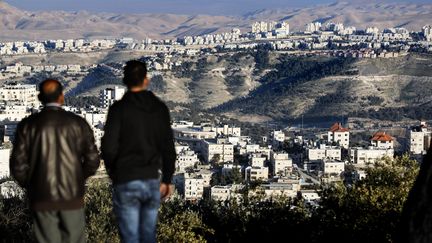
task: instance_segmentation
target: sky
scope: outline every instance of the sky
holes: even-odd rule
[[[85,10],[93,12],[137,13],[165,13],[188,14],[232,15],[240,15],[252,11],[263,9],[288,8],[294,8],[310,6],[335,2],[337,0],[4,0],[8,3],[21,9],[30,10],[61,10],[72,11]],[[432,3],[432,0],[417,0],[413,1],[399,0],[392,0],[392,2]],[[374,0],[348,0],[361,2]],[[373,1],[375,2],[383,2],[382,1]]]

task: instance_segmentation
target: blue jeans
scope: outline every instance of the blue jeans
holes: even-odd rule
[[[150,179],[146,180],[136,180],[125,183],[114,185],[113,197],[114,211],[117,219],[122,242],[129,243],[156,243],[156,227],[158,215],[158,211],[160,204],[160,190],[159,192],[160,183],[158,179]]]

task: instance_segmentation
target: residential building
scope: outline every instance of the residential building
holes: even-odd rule
[[[276,175],[281,173],[285,173],[292,170],[292,160],[287,153],[280,153],[272,152],[271,155],[271,162],[273,166],[274,172],[273,170],[273,175]]]
[[[268,167],[248,167],[246,170],[246,178],[249,174],[249,177],[250,181],[256,181],[258,180],[267,181],[269,177],[269,171]]]
[[[336,177],[340,177],[343,172],[345,171],[345,162],[337,160],[325,159],[323,161],[323,172],[324,176],[329,177],[331,176]]]
[[[220,135],[224,135],[229,136],[227,135],[236,136],[241,136],[241,128],[239,127],[230,127],[226,124],[221,127],[212,127],[211,130],[216,132],[216,134]]]
[[[379,29],[376,27],[368,27],[365,32],[367,33],[365,34],[374,35],[378,35],[379,33]]]
[[[175,185],[180,194],[183,195],[184,199],[194,201],[199,200],[203,198],[204,186],[204,178],[200,175],[196,173],[192,172],[193,173],[187,173],[175,174],[173,178],[173,182]]]
[[[394,154],[394,150],[392,149],[385,149],[373,147],[368,147],[370,148],[353,148],[350,150],[350,154],[351,162],[355,163],[356,164],[362,164],[373,163],[377,160],[382,158],[385,157],[393,158]]]
[[[31,114],[31,113],[27,107],[28,106],[20,105],[9,105],[7,104],[1,107],[0,108],[0,121],[6,121],[4,120],[10,121],[14,121],[18,122],[20,121]]]
[[[286,197],[293,198],[297,197],[298,193],[300,189],[300,184],[298,183],[283,183],[277,182],[275,183],[263,184],[259,187],[264,193],[265,198],[268,199],[282,197]]]
[[[264,167],[265,165],[265,163],[267,159],[265,156],[258,156],[254,154],[251,158],[251,166],[254,167]]]
[[[229,185],[227,186],[215,186],[211,187],[211,199],[217,201],[225,201],[230,199],[231,197],[231,186]]]
[[[432,42],[432,25],[427,25],[422,28],[423,34],[426,40],[427,41]]]
[[[371,144],[374,148],[375,147],[383,149],[394,149],[394,144],[393,137],[392,137],[385,132],[383,132],[379,131],[374,134],[371,139]]]
[[[197,154],[193,151],[188,148],[187,150],[183,150],[177,153],[176,162],[175,161],[176,171],[178,173],[185,173],[187,168],[193,168],[197,163],[198,165],[199,161]]]
[[[349,129],[342,127],[341,123],[335,123],[330,129],[328,132],[328,142],[332,144],[338,144],[343,147],[346,148],[350,147],[349,146],[349,140],[350,136]]]
[[[30,107],[37,107],[41,106],[39,100],[38,102],[36,85],[14,84],[7,84],[0,88],[0,102],[17,104]]]
[[[417,126],[412,127],[409,131],[410,139],[409,141],[410,151],[413,155],[419,155],[426,154],[430,146],[431,138],[431,130],[428,129],[426,122],[422,122]]]
[[[101,90],[100,95],[100,106],[103,108],[108,108],[116,101],[120,100],[123,96],[125,93],[125,88],[124,88],[116,86],[113,88],[107,88],[103,90]]]
[[[273,131],[271,135],[272,135],[272,144],[274,147],[278,147],[282,145],[284,143],[285,139],[285,134],[284,132],[279,130],[280,131]]]
[[[91,111],[81,110],[75,113],[79,115],[82,117],[92,126],[96,126],[100,125],[105,124],[107,117],[107,112],[105,111]]]
[[[315,190],[300,190],[300,194],[305,201],[309,203],[314,202],[316,202],[320,200],[320,197],[317,191]]]
[[[0,179],[6,177],[10,176],[9,164],[10,154],[11,150],[8,148],[0,148]]]
[[[310,23],[306,25],[306,32],[308,33],[312,33],[320,31],[322,24],[319,22],[312,22],[314,23]]]
[[[328,146],[324,144],[320,144],[319,148],[311,148],[307,149],[308,151],[308,159],[312,161],[321,160],[328,158],[329,159],[337,160],[341,160],[341,148],[336,146]]]
[[[184,200],[199,200],[203,198],[204,186],[204,179],[199,175],[190,175],[185,177]]]
[[[206,163],[213,162],[219,163],[224,162],[230,162],[234,161],[234,147],[232,144],[224,142],[223,140],[217,139],[204,139],[206,140],[201,140],[200,147],[200,152],[204,159]]]

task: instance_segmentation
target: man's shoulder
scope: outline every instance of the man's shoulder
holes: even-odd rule
[[[74,123],[72,122],[78,123],[82,125],[83,124],[87,124],[87,122],[83,117],[78,115],[75,113],[70,111],[62,110],[63,114],[62,115],[63,119],[67,120],[69,122]]]
[[[124,106],[125,102],[125,100],[123,99],[119,99],[121,100],[114,101],[113,104],[108,108],[111,109],[118,109],[122,106]]]
[[[166,110],[168,110],[168,107],[163,100],[158,97],[157,95],[150,91],[149,92],[153,97],[155,101],[155,102],[159,108],[165,111]]]

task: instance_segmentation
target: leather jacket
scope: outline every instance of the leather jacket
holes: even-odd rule
[[[40,112],[23,119],[18,125],[15,136],[14,144],[10,160],[10,166],[11,174],[21,186],[27,190],[27,195],[30,200],[31,207],[35,210],[68,210],[82,208],[85,185],[85,180],[96,172],[100,163],[99,153],[95,144],[93,132],[86,120],[70,112],[65,111],[60,107],[50,106],[45,108]]]

